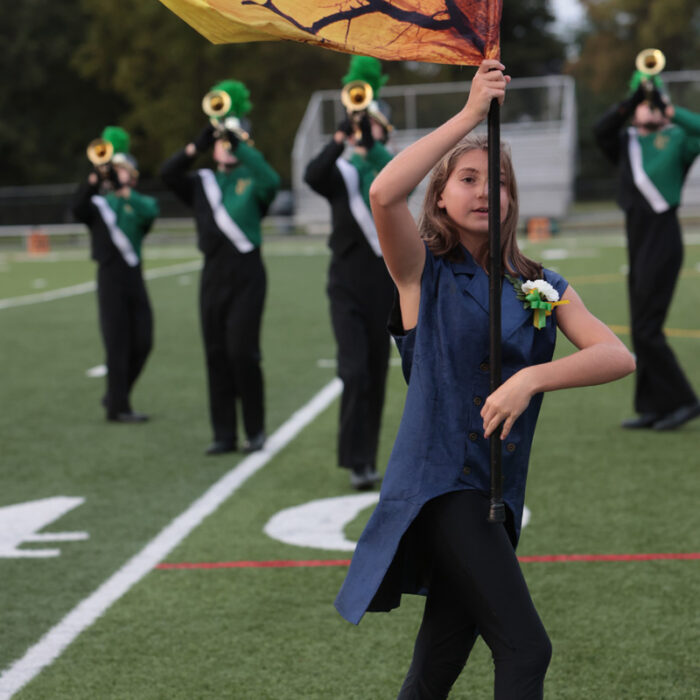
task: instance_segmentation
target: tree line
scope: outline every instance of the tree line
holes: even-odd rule
[[[0,185],[25,185],[76,181],[89,170],[84,147],[108,124],[120,124],[132,134],[132,146],[146,178],[155,178],[162,160],[196,136],[205,124],[200,99],[213,84],[226,77],[243,80],[251,91],[253,133],[256,144],[289,184],[293,137],[313,90],[339,88],[350,59],[347,55],[291,42],[269,42],[213,46],[156,0],[68,0],[58,3],[47,0],[24,0],[2,8],[0,68],[4,77],[0,100]],[[582,0],[589,24],[574,39],[574,52],[553,30],[553,17],[547,0],[506,0],[501,28],[502,59],[513,77],[568,72],[577,78],[582,140],[595,112],[623,94],[638,49],[655,45],[666,53],[669,69],[693,68],[700,46],[700,8],[694,0]],[[464,67],[384,62],[390,85],[470,79],[474,69]]]

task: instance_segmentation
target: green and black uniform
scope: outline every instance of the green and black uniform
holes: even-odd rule
[[[280,186],[280,179],[258,150],[239,141],[234,152],[239,163],[228,172],[216,172],[209,169],[189,171],[197,155],[189,157],[183,149],[163,164],[161,175],[166,185],[194,211],[199,248],[205,257],[200,286],[200,312],[208,375],[210,415],[215,441],[236,444],[237,437],[236,398],[240,398],[245,432],[250,439],[264,431],[264,391],[260,347],[260,329],[266,291],[266,275],[261,256],[261,221]]]
[[[369,203],[369,189],[376,176],[393,156],[380,142],[374,142],[365,155],[353,152],[349,159],[342,157],[346,145],[332,140],[307,166],[304,179],[316,192],[326,198],[330,204],[332,229],[328,244],[332,252],[327,285],[332,323],[337,346],[338,375],[343,381],[338,438],[338,466],[354,470],[367,465],[374,469],[375,465],[385,392],[391,338],[386,328],[393,301],[394,288],[383,259]]]
[[[625,213],[629,260],[629,288],[632,340],[637,362],[635,401],[635,410],[641,414],[668,414],[681,407],[695,404],[697,398],[666,340],[663,326],[671,301],[682,263],[683,247],[677,211],[685,178],[695,158],[700,152],[700,116],[677,106],[670,126],[643,136],[633,127],[626,128],[625,123],[633,113],[636,105],[633,99],[628,99],[608,111],[597,123],[594,130],[599,145],[606,155],[619,168],[618,203]]]
[[[86,224],[90,232],[92,257],[97,263],[97,287],[100,328],[106,352],[107,378],[107,391],[104,399],[108,418],[113,419],[120,414],[131,412],[130,392],[143,367],[152,348],[153,328],[152,312],[142,275],[141,258],[142,242],[160,212],[156,199],[131,190],[129,197],[119,197],[112,193],[102,196],[99,192],[99,186],[86,183],[79,188],[74,201],[73,210],[76,219]]]

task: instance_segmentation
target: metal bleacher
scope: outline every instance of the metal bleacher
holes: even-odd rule
[[[519,185],[521,218],[541,217],[558,218],[565,216],[573,198],[576,156],[576,110],[574,82],[568,75],[513,79],[508,88],[508,98],[501,111],[501,138],[510,145]],[[326,144],[344,115],[337,90],[324,90],[313,94],[296,135],[292,157],[292,184],[295,202],[295,225],[310,232],[327,232],[329,228],[329,208],[326,200],[315,193],[303,182],[304,169],[309,160]],[[383,87],[380,98],[389,105],[395,129],[389,144],[390,149],[397,152],[433,129],[463,106],[469,87],[466,82]],[[412,195],[409,204],[415,214],[420,207],[425,189],[425,180]]]

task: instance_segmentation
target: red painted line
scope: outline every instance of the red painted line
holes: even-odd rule
[[[349,566],[351,560],[273,560],[271,561],[248,561],[160,563],[155,568],[164,570],[185,569],[219,569],[242,568],[275,568]],[[523,563],[574,562],[613,562],[667,560],[700,560],[700,552],[693,553],[661,553],[639,554],[601,554],[597,555],[583,554],[526,556],[519,557],[519,561]]]
[[[302,567],[345,566],[349,566],[350,560],[282,560],[278,561],[243,561],[221,562],[205,562],[161,563],[154,568],[161,569],[207,569],[250,568],[279,568]]]
[[[661,553],[639,554],[621,554],[579,555],[575,554],[569,555],[555,555],[529,556],[519,557],[519,561],[524,563],[537,562],[573,562],[577,561],[596,562],[607,562],[668,560],[695,560],[700,559],[700,552],[694,553]]]

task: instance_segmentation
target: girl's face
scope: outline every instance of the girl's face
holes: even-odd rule
[[[467,234],[488,235],[488,156],[485,150],[475,149],[466,152],[459,157],[452,172],[449,177],[437,203],[439,208],[444,210],[456,225]],[[503,173],[501,173],[500,202],[500,219],[502,224],[507,215],[509,206],[508,193]]]

